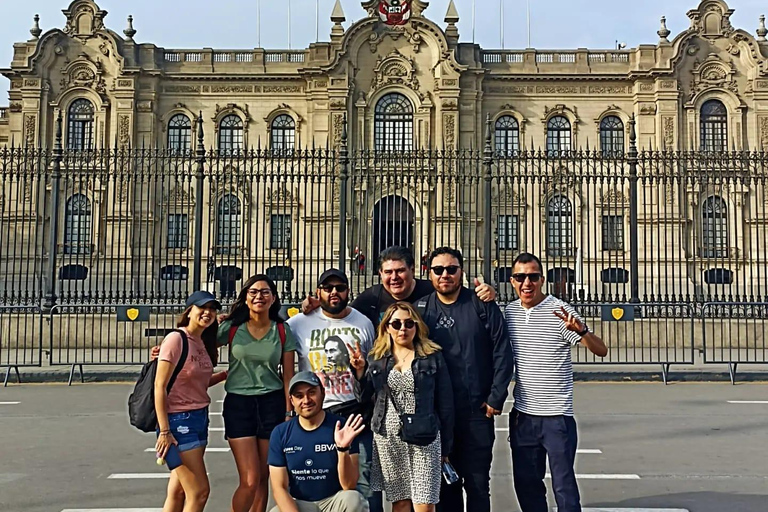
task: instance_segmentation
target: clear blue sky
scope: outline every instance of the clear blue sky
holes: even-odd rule
[[[532,15],[532,46],[538,48],[613,48],[616,40],[628,43],[629,47],[656,42],[660,16],[665,14],[672,37],[690,26],[685,12],[698,5],[697,0],[639,0],[635,1],[597,0],[530,0]],[[137,42],[150,42],[166,48],[255,48],[258,41],[256,0],[245,2],[234,0],[100,0],[98,5],[109,12],[106,21],[107,26],[122,35],[128,14],[133,14]],[[70,0],[0,0],[0,67],[8,67],[12,58],[12,43],[29,39],[33,15],[40,14],[42,31],[65,26],[62,10],[68,6]],[[262,0],[261,46],[267,48],[288,48],[288,0]],[[477,0],[476,42],[485,48],[501,48],[499,0]],[[292,47],[301,49],[315,40],[315,0],[292,0]],[[525,11],[526,0],[504,0],[505,48],[523,48],[527,46]],[[768,14],[768,3],[764,0],[730,0],[729,7],[736,10],[731,20],[735,26],[754,34],[760,14]],[[462,41],[471,41],[472,0],[455,0],[461,19],[459,26]],[[320,40],[328,40],[331,26],[329,18],[335,0],[320,0]],[[449,0],[432,0],[425,14],[442,25]],[[347,19],[345,27],[364,16],[360,1],[342,0]],[[0,77],[0,105],[7,104],[8,81]]]

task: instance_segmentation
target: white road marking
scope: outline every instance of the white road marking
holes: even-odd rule
[[[225,453],[230,452],[230,448],[220,447],[212,448],[214,447],[207,447],[206,449],[206,453]],[[147,452],[155,452],[155,448],[148,448],[143,451]]]
[[[22,402],[16,401],[9,401],[7,402],[0,402],[0,405],[17,405],[21,403]]]
[[[728,401],[728,403],[733,404],[768,404],[768,401]]]
[[[222,416],[223,413],[221,412],[209,412],[209,416]]]
[[[223,432],[225,431],[224,427],[209,427],[209,431],[214,432]]]
[[[224,400],[216,400],[216,403],[224,403]]]
[[[158,508],[110,508],[108,509],[102,508],[98,509],[66,509],[61,512],[162,512],[162,509]]]
[[[165,472],[163,473],[118,473],[109,475],[107,479],[168,479],[170,476],[170,472]]]
[[[639,480],[642,478],[636,474],[576,474],[576,479],[589,480]],[[547,473],[545,478],[551,478],[551,474]],[[585,511],[588,509],[584,509]]]
[[[581,512],[690,512],[686,509],[670,509],[648,508],[583,508]],[[554,507],[553,511],[555,512],[558,510]]]

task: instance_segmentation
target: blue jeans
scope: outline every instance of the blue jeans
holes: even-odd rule
[[[371,479],[373,448],[373,434],[369,427],[362,432],[358,438],[359,446],[359,475],[357,489],[368,500],[370,512],[383,512],[382,492],[375,492],[371,490]]]
[[[553,491],[559,512],[581,512],[580,496],[575,475],[574,466],[578,439],[576,423],[572,416],[554,416],[550,417],[534,416],[514,410],[510,414],[510,443],[511,447],[515,490],[522,512],[548,512],[545,483],[546,461],[548,457],[551,472]]]

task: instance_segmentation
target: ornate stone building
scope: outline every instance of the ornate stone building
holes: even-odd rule
[[[15,44],[11,67],[0,71],[10,80],[9,106],[0,110],[0,144],[52,147],[57,116],[63,115],[64,145],[72,151],[103,147],[162,147],[195,151],[200,112],[207,145],[224,153],[256,146],[278,151],[340,144],[346,115],[349,151],[407,152],[419,148],[457,150],[484,147],[487,116],[491,121],[494,148],[504,155],[542,148],[547,155],[590,147],[606,156],[627,152],[633,115],[639,149],[722,151],[763,149],[768,146],[768,34],[762,17],[755,36],[730,24],[731,9],[721,0],[705,0],[688,12],[690,27],[672,39],[662,17],[657,42],[626,50],[494,50],[460,42],[457,11],[452,2],[441,25],[428,18],[426,1],[369,0],[361,4],[367,15],[344,30],[345,15],[338,3],[333,11],[330,40],[299,51],[265,50],[168,49],[136,41],[131,19],[122,35],[106,27],[106,13],[92,0],[74,0],[65,11],[65,27],[42,32],[35,21],[30,40]],[[507,196],[520,214],[495,217],[496,255],[485,255],[461,241],[467,251],[498,261],[522,247],[544,247],[570,269],[579,257],[594,264],[593,277],[626,261],[625,226],[626,192],[606,188],[590,199],[572,191],[549,197],[544,213],[534,213],[539,204],[521,190]],[[746,186],[722,197],[701,190],[689,203],[719,211],[721,200],[730,213],[717,217],[686,211],[678,225],[670,205],[669,248],[676,239],[690,239],[685,229],[712,238],[680,257],[706,260],[709,245],[741,249],[740,266],[750,265],[764,248],[749,230],[765,223],[756,206],[764,192]],[[595,241],[590,250],[553,252],[550,243],[533,239],[570,236],[549,221],[555,213],[585,217],[582,208],[600,209],[600,204],[609,205],[621,214],[597,215]],[[406,237],[400,225],[374,244],[371,233],[381,232],[372,212],[368,219],[357,218],[357,242],[364,252],[375,255],[385,243],[406,241],[420,253],[433,243],[426,228],[414,227]],[[295,189],[282,196],[296,216],[254,215],[253,227],[272,229],[272,246],[281,247],[281,234],[273,234],[283,221],[298,227],[313,205]],[[234,198],[236,204],[207,206],[206,224],[241,231],[247,220],[223,227],[221,219],[263,201],[260,197]],[[203,246],[234,245],[258,268],[266,266],[264,252],[223,239],[221,234],[204,233]],[[408,223],[423,223],[430,215],[417,198],[402,196],[410,203],[397,213]],[[183,247],[192,248],[190,218],[169,218],[164,229],[178,233]],[[294,245],[268,261],[300,260],[306,247],[294,237]],[[705,261],[679,279],[701,283],[701,272],[713,266]],[[618,264],[599,264],[599,255],[606,250],[620,255]],[[724,236],[720,227],[723,217],[732,229]],[[87,236],[107,238],[109,228]],[[190,260],[188,254],[178,258],[182,267]]]

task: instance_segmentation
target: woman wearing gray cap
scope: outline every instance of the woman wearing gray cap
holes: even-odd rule
[[[185,511],[198,512],[203,510],[209,495],[209,483],[203,457],[208,437],[208,406],[210,402],[207,390],[212,381],[213,369],[217,362],[217,330],[216,313],[222,306],[211,293],[204,291],[196,291],[186,300],[186,308],[177,321],[177,329],[166,336],[160,348],[154,388],[155,406],[158,423],[156,450],[159,461],[166,461],[172,472],[172,483],[179,482],[183,491],[183,496],[169,489],[164,510],[179,510],[182,504]],[[182,366],[170,391],[168,385],[178,364]]]

